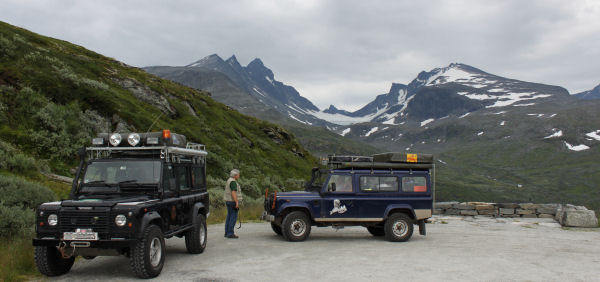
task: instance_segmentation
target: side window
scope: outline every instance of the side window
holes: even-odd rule
[[[327,191],[334,192],[352,192],[352,176],[350,175],[331,175],[331,176],[327,185]],[[335,191],[333,190],[333,186],[335,186]]]
[[[177,185],[180,191],[190,190],[190,184],[189,186],[188,178],[187,167],[185,166],[175,166],[175,176],[177,180]]]
[[[192,185],[193,189],[200,189],[198,190],[206,191],[206,187],[204,173],[204,167],[198,166],[194,166],[196,167],[192,167],[192,172],[191,176],[192,178]]]
[[[393,176],[360,176],[360,190],[363,192],[394,192],[398,191],[398,181],[397,177]]]
[[[177,190],[175,178],[175,174],[173,166],[169,164],[164,166],[163,179],[163,187],[164,191],[169,191],[176,192]]]
[[[405,192],[427,192],[427,188],[426,179],[425,177],[403,177],[402,180],[402,191]]]

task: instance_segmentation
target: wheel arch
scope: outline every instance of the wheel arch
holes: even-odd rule
[[[400,205],[391,205],[387,207],[385,212],[384,219],[386,219],[390,216],[395,213],[403,213],[409,216],[412,220],[416,220],[416,216],[414,212],[414,209],[409,205],[404,204]]]

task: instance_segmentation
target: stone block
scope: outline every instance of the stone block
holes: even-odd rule
[[[493,216],[498,214],[498,210],[494,209],[489,209],[485,210],[478,210],[479,215],[482,215]]]
[[[542,213],[537,216],[540,218],[554,218],[554,215],[552,214],[548,214]]]
[[[475,205],[475,209],[479,211],[482,210],[493,210],[497,208],[492,204],[477,204],[479,205]]]
[[[537,215],[533,213],[531,214],[522,214],[521,217],[524,218],[537,218]]]
[[[440,215],[444,214],[444,209],[434,209],[433,212],[433,214],[438,215]]]
[[[539,214],[548,214],[555,215],[557,210],[559,206],[558,204],[542,204],[541,206],[540,204],[536,210],[536,212]]]
[[[514,203],[499,203],[496,205],[500,208],[510,209],[514,209],[519,207],[519,205]]]
[[[537,209],[539,205],[538,204],[526,203],[521,203],[523,204],[519,204],[519,208],[524,209],[533,210]]]
[[[515,214],[515,209],[509,208],[499,208],[499,213],[502,215],[510,215]]]
[[[460,211],[457,209],[447,209],[444,214],[449,215],[460,215]]]
[[[596,216],[594,211],[588,210],[565,210],[563,217],[563,226],[574,227],[598,227],[598,220]]]
[[[455,209],[464,210],[474,210],[475,208],[475,206],[472,206],[465,203],[462,203],[453,205],[454,210]]]
[[[455,201],[454,201],[452,202],[436,202],[434,205],[435,208],[438,209],[449,209],[453,207],[453,205],[458,204],[460,203]]]
[[[516,209],[516,214],[525,215],[531,214],[535,214],[535,210],[527,209]]]
[[[463,215],[474,216],[478,215],[478,212],[475,210],[460,210],[460,215]]]

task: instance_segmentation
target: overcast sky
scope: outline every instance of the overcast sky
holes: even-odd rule
[[[185,65],[214,53],[225,59],[234,54],[244,66],[257,56],[273,71],[277,80],[292,86],[322,109],[332,104],[347,110],[355,110],[372,100],[378,94],[387,93],[392,82],[408,84],[420,71],[446,66],[453,62],[465,63],[497,75],[522,80],[563,86],[572,93],[591,89],[600,83],[600,1],[480,1],[325,1],[304,0],[290,1],[214,1],[162,1],[154,0],[134,1],[112,0],[89,1],[81,0],[42,1],[2,0],[0,20],[46,35],[75,43],[133,66],[168,65]]]

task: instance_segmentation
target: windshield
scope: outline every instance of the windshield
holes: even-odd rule
[[[116,160],[114,161],[103,161],[93,162],[88,165],[83,180],[83,184],[121,184],[126,183],[151,184],[155,184],[159,182],[161,173],[161,161],[132,161]]]

